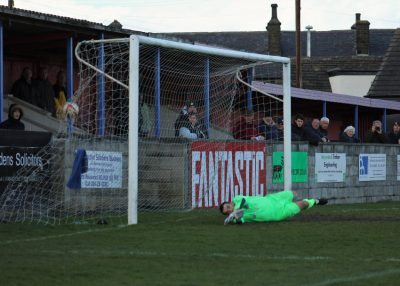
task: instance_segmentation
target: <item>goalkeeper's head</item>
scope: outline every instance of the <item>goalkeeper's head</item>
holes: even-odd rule
[[[231,214],[233,212],[234,208],[234,203],[232,202],[228,203],[230,202],[223,202],[219,207],[222,214],[227,215]]]

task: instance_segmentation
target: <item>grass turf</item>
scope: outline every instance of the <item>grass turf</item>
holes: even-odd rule
[[[398,285],[400,278],[400,202],[387,202],[374,204],[330,205],[311,209],[288,221],[276,223],[265,223],[223,226],[223,216],[216,210],[198,210],[185,213],[144,213],[139,215],[139,224],[134,226],[90,225],[68,225],[50,226],[27,224],[0,224],[0,285],[201,285]]]

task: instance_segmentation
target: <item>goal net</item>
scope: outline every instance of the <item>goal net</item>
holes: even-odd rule
[[[37,153],[43,160],[43,165],[20,169],[18,175],[32,180],[10,182],[0,196],[0,221],[24,221],[49,223],[72,222],[77,223],[123,221],[133,224],[137,223],[137,211],[170,211],[219,206],[221,202],[231,200],[234,195],[265,195],[272,166],[269,157],[273,151],[282,151],[284,168],[290,170],[290,100],[290,59],[138,36],[125,39],[83,41],[76,46],[76,54],[79,64],[79,87],[72,99],[77,106],[71,104],[66,110],[66,120],[63,128],[50,144]],[[290,188],[292,172],[284,172],[284,188]],[[281,89],[281,93],[274,92],[274,88]]]

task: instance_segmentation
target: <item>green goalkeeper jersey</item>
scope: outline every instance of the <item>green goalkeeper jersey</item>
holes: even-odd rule
[[[243,209],[243,216],[239,219],[233,221],[236,223],[257,222],[280,221],[292,217],[300,212],[299,206],[293,202],[293,192],[289,191],[283,191],[262,197],[258,196],[237,196],[233,198],[234,206],[234,210]]]

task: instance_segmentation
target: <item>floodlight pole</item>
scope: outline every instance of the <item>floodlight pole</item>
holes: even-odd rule
[[[296,50],[296,87],[301,89],[302,85],[301,64],[301,43],[300,22],[300,11],[301,7],[300,0],[296,0]]]

